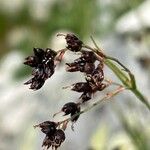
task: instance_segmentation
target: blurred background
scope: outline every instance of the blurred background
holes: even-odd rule
[[[87,44],[93,46],[90,38],[91,34],[95,39],[100,47],[104,49],[106,54],[116,57],[130,69],[135,74],[138,87],[147,98],[150,98],[150,1],[148,0],[65,0],[0,0],[0,98],[0,150],[40,150],[44,135],[38,129],[34,130],[33,125],[48,120],[53,120],[52,115],[59,110],[66,102],[75,101],[79,97],[78,93],[72,92],[68,89],[62,91],[62,87],[85,79],[80,73],[69,74],[65,72],[64,62],[71,62],[74,58],[71,52],[66,54],[61,66],[57,67],[55,75],[45,83],[42,89],[35,91],[30,90],[22,84],[31,77],[31,71],[29,67],[23,65],[24,58],[32,53],[33,47],[47,48],[48,47],[58,50],[65,47],[65,40],[61,37],[56,37],[56,33],[64,33],[73,32]],[[104,104],[95,108],[81,116],[75,125],[75,129],[74,133],[69,127],[66,131],[66,140],[59,149],[62,150],[150,150],[150,113],[146,107],[129,91],[125,91]],[[105,76],[113,80],[117,80],[111,72],[106,68]],[[107,92],[106,90],[103,92],[97,93],[92,101],[97,100]],[[61,117],[57,117],[56,120],[62,119]]]

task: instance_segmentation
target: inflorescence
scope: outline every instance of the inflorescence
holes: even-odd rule
[[[55,71],[56,66],[61,62],[66,51],[72,51],[74,55],[77,51],[81,56],[70,63],[66,63],[66,72],[79,72],[83,73],[86,81],[75,83],[70,86],[71,90],[81,93],[81,96],[79,97],[77,102],[69,102],[65,104],[59,112],[54,114],[54,116],[61,112],[65,115],[70,115],[70,118],[63,121],[58,122],[46,121],[33,127],[39,127],[44,134],[46,135],[42,145],[44,147],[47,149],[51,147],[56,150],[61,144],[65,139],[65,134],[64,132],[66,128],[69,121],[75,123],[78,119],[80,115],[81,111],[81,105],[86,102],[92,99],[92,97],[95,92],[104,90],[108,86],[110,85],[110,82],[105,82],[104,73],[104,68],[103,55],[98,56],[98,54],[90,49],[84,45],[84,43],[73,34],[69,34],[65,35],[61,34],[57,34],[60,35],[65,36],[66,44],[68,45],[64,49],[57,51],[47,48],[45,50],[41,48],[34,48],[33,51],[34,52],[32,56],[28,56],[25,60],[24,64],[30,66],[32,69],[32,78],[23,84],[30,85],[30,89],[38,90],[44,85],[45,81],[53,75]]]

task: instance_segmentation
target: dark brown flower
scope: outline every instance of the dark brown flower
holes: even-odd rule
[[[35,127],[37,127],[41,128],[41,131],[47,135],[54,135],[55,131],[56,133],[57,123],[49,121],[46,121],[39,124],[40,125],[35,125]]]
[[[95,54],[93,52],[89,51],[81,51],[81,57],[80,57],[76,59],[75,59],[73,63],[66,63],[67,66],[66,71],[70,72],[74,72],[78,71],[83,72],[87,74],[91,74],[95,69],[95,65],[94,63],[96,60]]]
[[[61,147],[59,146],[63,143],[61,142],[64,142],[65,138],[65,134],[63,130],[59,129],[57,130],[56,131],[54,135],[54,139],[52,143],[52,148],[55,148],[55,150],[59,147]]]
[[[68,49],[74,52],[77,52],[81,50],[83,42],[77,38],[74,34],[67,34],[65,38],[66,39],[67,47]]]
[[[33,68],[32,72],[33,78],[26,82],[25,81],[26,86],[28,84],[30,84],[30,89],[38,90],[39,89],[44,85],[45,81],[46,80],[52,76],[54,72],[55,67],[54,60],[54,59],[57,54],[56,52],[48,48],[44,51],[44,50],[39,48],[35,48],[33,49],[34,53],[34,56],[30,56],[26,58],[24,64],[29,66]]]
[[[82,70],[79,71],[83,72],[87,74],[91,74],[94,70],[95,68],[95,64],[93,63],[85,63],[85,64]]]
[[[63,115],[67,115],[71,114],[71,117],[76,114],[80,112],[80,106],[77,104],[73,102],[68,102],[70,103],[67,103],[63,106],[61,110],[62,110],[62,112],[66,113]],[[72,119],[73,122],[77,121],[77,120],[79,117],[79,115],[78,115],[73,118]]]
[[[94,63],[96,61],[96,57],[94,53],[95,52],[83,50],[81,52],[81,58],[83,58],[87,61],[85,62]]]
[[[81,62],[83,63],[77,63],[73,62],[75,63],[66,63],[67,67],[66,66],[66,71],[70,72],[74,72],[78,71],[83,72],[87,74],[91,74],[95,68],[95,64],[93,63]]]

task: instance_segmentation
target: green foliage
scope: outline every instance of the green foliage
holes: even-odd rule
[[[44,25],[44,36],[47,37],[53,32],[58,31],[56,30],[64,29],[69,30],[73,32],[83,38],[85,36],[89,34],[90,34],[91,28],[92,30],[93,20],[96,18],[97,14],[96,10],[97,10],[96,6],[97,1],[85,0],[79,1],[81,0],[72,0],[68,1],[66,0],[62,1],[62,0],[60,1],[56,1],[50,11],[50,18]]]
[[[44,21],[39,21],[33,18],[30,13],[29,10],[29,3],[26,2],[26,3],[20,12],[14,15],[15,14],[7,14],[7,12],[1,11],[0,12],[0,37],[1,37],[0,41],[0,45],[1,53],[5,53],[5,52],[10,50],[14,47],[10,47],[7,43],[5,36],[12,30],[17,27],[20,28],[20,27],[24,27],[34,36],[29,36],[29,39],[25,41],[14,48],[20,48],[22,51],[27,52],[31,51],[32,47],[37,46],[44,47],[46,46],[49,39],[53,33],[59,30],[64,29],[69,30],[74,33],[80,35],[78,36],[83,37],[91,33],[93,22],[97,15],[97,1],[85,0],[79,1],[81,0],[69,0],[71,1],[65,0],[59,0],[55,1],[53,5],[48,11],[48,19]],[[39,43],[37,44],[35,46],[35,43]],[[39,36],[39,38],[36,37]]]

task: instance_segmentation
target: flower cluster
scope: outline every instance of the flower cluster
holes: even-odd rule
[[[66,128],[69,121],[73,123],[77,121],[79,117],[82,112],[81,109],[81,105],[87,101],[91,99],[93,94],[98,91],[102,91],[107,85],[103,83],[104,79],[103,65],[104,67],[103,61],[102,61],[96,57],[98,56],[92,51],[87,50],[82,41],[77,38],[74,34],[68,34],[65,36],[67,47],[57,52],[48,48],[44,50],[40,48],[34,48],[33,51],[34,51],[34,55],[26,58],[24,64],[29,66],[33,68],[32,73],[33,77],[28,81],[24,83],[26,84],[30,84],[30,89],[37,90],[41,88],[44,84],[47,79],[51,77],[54,73],[56,65],[63,59],[63,56],[67,50],[74,52],[78,52],[80,53],[80,57],[76,59],[71,63],[66,63],[66,71],[69,72],[74,72],[78,71],[82,73],[84,73],[85,78],[85,82],[79,82],[71,85],[71,90],[77,92],[82,93],[80,97],[79,98],[79,102],[69,102],[64,105],[63,106],[60,111],[64,113],[64,117],[66,115],[70,115],[70,118],[66,120],[59,122],[46,121],[35,126],[41,128],[41,131],[46,135],[42,145],[43,146],[47,149],[51,147],[57,149],[65,139],[65,135],[64,131]],[[54,114],[54,116],[59,113],[59,112]],[[61,124],[63,124],[62,128]]]
[[[104,63],[99,61],[99,63],[96,67],[95,63],[97,59],[95,53],[91,51],[90,51],[83,50],[79,52],[81,52],[81,56],[72,63],[66,63],[67,67],[66,66],[66,71],[70,72],[74,72],[79,71],[85,73],[86,77],[85,75],[86,82],[79,82],[72,85],[73,86],[71,90],[78,92],[82,92],[82,94],[79,99],[83,102],[90,100],[92,95],[93,94],[97,91],[102,91],[106,86],[107,85],[102,82],[104,79],[103,64]]]
[[[66,63],[67,67],[66,66],[66,71],[71,72],[73,72],[78,71],[83,72],[87,74],[90,74],[95,69],[95,65],[94,62],[96,61],[96,57],[94,53],[90,51],[84,51],[86,50],[82,51],[81,52],[81,57],[77,59],[75,59],[73,63]]]
[[[41,130],[45,135],[46,133],[45,139],[43,141],[42,147],[45,147],[47,149],[51,147],[53,148],[51,149],[55,148],[55,150],[57,150],[58,146],[59,148],[61,144],[65,139],[65,134],[63,130],[61,129],[57,129],[58,125],[59,124],[54,122],[48,121],[44,121],[46,122],[43,122],[39,124],[34,126],[34,127],[38,127],[42,129]]]
[[[34,48],[33,51],[34,51],[34,55],[32,56],[28,56],[30,57],[25,58],[25,60],[24,64],[29,66],[33,68],[32,73],[33,76],[35,76],[28,81],[23,84],[32,84],[30,85],[30,89],[32,89],[37,90],[41,88],[45,82],[45,80],[46,80],[52,76],[54,72],[55,67],[54,62],[55,58],[57,54],[55,51],[48,48],[44,51],[43,49],[39,48]]]

